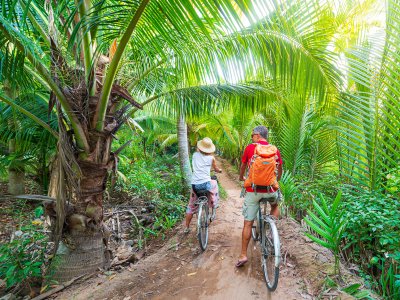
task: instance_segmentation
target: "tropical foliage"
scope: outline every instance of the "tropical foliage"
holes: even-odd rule
[[[339,193],[333,202],[331,207],[328,207],[327,203],[323,196],[319,197],[322,205],[321,207],[316,201],[312,201],[316,214],[311,211],[308,211],[308,215],[304,220],[314,233],[313,235],[306,233],[307,236],[317,243],[329,249],[334,253],[335,259],[335,272],[340,273],[339,257],[342,240],[346,225],[346,221],[343,217],[344,212],[339,207],[341,199],[341,193]]]
[[[47,192],[49,181],[49,169],[53,155],[54,157],[56,141],[57,120],[54,114],[47,115],[47,105],[38,95],[30,94],[26,94],[14,100],[13,105],[18,105],[19,108],[23,107],[24,112],[38,116],[37,123],[31,119],[24,116],[19,110],[7,105],[0,104],[1,113],[0,118],[1,125],[0,130],[0,140],[2,144],[6,146],[3,151],[8,154],[3,159],[2,164],[8,167],[8,170],[22,171],[32,175],[35,180],[41,186],[43,193]],[[49,128],[50,131],[44,130],[40,123]],[[2,177],[7,175],[2,173]],[[21,193],[24,193],[23,188]]]
[[[30,286],[35,280],[40,282],[43,275],[44,270],[43,266],[46,260],[45,256],[48,245],[48,236],[43,231],[43,221],[39,219],[43,213],[43,208],[38,206],[33,213],[26,215],[21,214],[19,217],[24,217],[24,219],[19,230],[15,234],[15,238],[8,243],[4,243],[0,248],[0,278],[4,279],[8,287],[11,287],[15,285],[25,285]]]
[[[179,150],[182,176],[171,161],[159,167],[159,172],[169,174],[174,185],[181,185],[180,176],[188,178],[187,161],[198,139],[208,135],[216,142],[219,155],[229,159],[239,168],[241,153],[249,141],[252,128],[258,125],[267,125],[270,133],[269,141],[277,145],[283,156],[285,173],[281,181],[288,213],[301,220],[305,215],[323,243],[347,261],[359,263],[366,279],[387,298],[399,292],[398,215],[400,143],[399,70],[400,2],[389,0],[384,8],[381,1],[227,1],[171,1],[61,1],[56,4],[38,0],[2,1],[0,19],[1,121],[2,165],[20,165],[25,172],[48,173],[50,156],[57,153],[53,169],[58,176],[60,190],[49,188],[58,199],[58,208],[63,208],[66,200],[73,202],[81,218],[94,220],[94,227],[99,233],[102,222],[102,198],[108,173],[120,174],[118,185],[152,201],[179,197],[172,186],[158,181],[148,169],[157,168],[154,164],[141,158]],[[63,209],[59,209],[55,232],[65,232]],[[182,212],[180,207],[175,215],[169,206],[164,214],[175,221]],[[335,197],[342,189],[341,206]],[[34,123],[47,129],[43,134]],[[130,146],[130,139],[140,147]],[[334,227],[345,222],[348,226]],[[322,190],[325,196],[316,197]],[[13,143],[19,148],[8,147]]]

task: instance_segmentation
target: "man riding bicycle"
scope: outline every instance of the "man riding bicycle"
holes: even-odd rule
[[[256,219],[259,207],[259,200],[263,198],[270,198],[277,199],[271,203],[271,210],[270,214],[276,218],[279,218],[279,210],[278,206],[279,196],[279,190],[270,185],[267,189],[258,188],[254,191],[253,187],[249,187],[246,187],[246,193],[242,213],[244,217],[244,223],[242,233],[242,246],[241,253],[236,264],[236,267],[241,267],[248,261],[247,254],[247,250],[251,235],[251,230],[255,219]],[[243,154],[239,180],[244,182],[245,178],[244,176],[246,170],[249,166],[255,152],[257,144],[264,145],[269,145],[267,140],[268,136],[268,129],[264,126],[258,126],[253,129],[251,136],[253,143],[248,145],[245,149]],[[276,151],[277,175],[277,180],[279,181],[282,174],[282,159],[279,150]]]

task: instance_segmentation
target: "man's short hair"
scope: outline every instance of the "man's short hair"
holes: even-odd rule
[[[268,139],[268,129],[264,126],[258,126],[253,129],[253,133],[259,134],[262,137],[266,139]]]

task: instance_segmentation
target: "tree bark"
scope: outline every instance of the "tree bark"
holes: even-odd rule
[[[187,128],[184,116],[179,114],[177,122],[178,151],[180,166],[181,171],[184,182],[189,191],[191,187],[191,181],[192,171],[191,169],[189,156],[188,137]]]
[[[8,192],[13,195],[18,195],[25,194],[25,174],[23,166],[19,163],[17,163],[18,167],[16,167],[11,164],[8,170],[9,174],[8,188]],[[7,80],[4,85],[4,92],[9,98],[14,99],[15,97],[16,91],[10,87]],[[17,144],[15,139],[11,139],[9,142],[9,156],[16,152],[16,148]],[[15,121],[14,117],[9,123],[9,127],[11,131],[16,131]],[[17,162],[19,158],[15,158],[15,162]]]
[[[52,172],[49,193],[52,197],[56,196],[57,200],[54,204],[54,212],[46,208],[47,213],[53,214],[55,217],[52,221],[54,240],[58,246],[56,260],[52,264],[49,275],[54,280],[63,283],[83,274],[96,272],[101,268],[107,268],[109,261],[109,253],[107,249],[107,234],[103,222],[103,195],[106,188],[106,181],[114,160],[110,153],[111,137],[101,136],[94,136],[90,142],[94,145],[92,155],[82,160],[77,157],[75,170],[79,168],[79,190],[75,190],[71,193],[71,186],[68,186],[69,179],[59,157]],[[68,201],[63,197],[63,189],[68,190],[66,194]]]
[[[8,170],[9,174],[8,188],[8,192],[13,195],[20,195],[25,194],[25,175],[24,170],[22,166],[15,167],[11,165]],[[16,143],[14,139],[13,139],[9,141],[9,153],[10,155],[15,152],[16,148]]]

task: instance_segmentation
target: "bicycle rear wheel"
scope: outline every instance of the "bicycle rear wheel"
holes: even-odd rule
[[[268,219],[264,219],[263,224],[261,242],[261,248],[262,252],[261,256],[261,260],[264,277],[267,287],[270,291],[274,291],[277,288],[279,275],[280,253],[280,244],[279,237],[275,221]]]
[[[198,216],[198,238],[200,246],[203,251],[206,249],[208,242],[208,207],[207,203],[200,203],[199,207]]]

